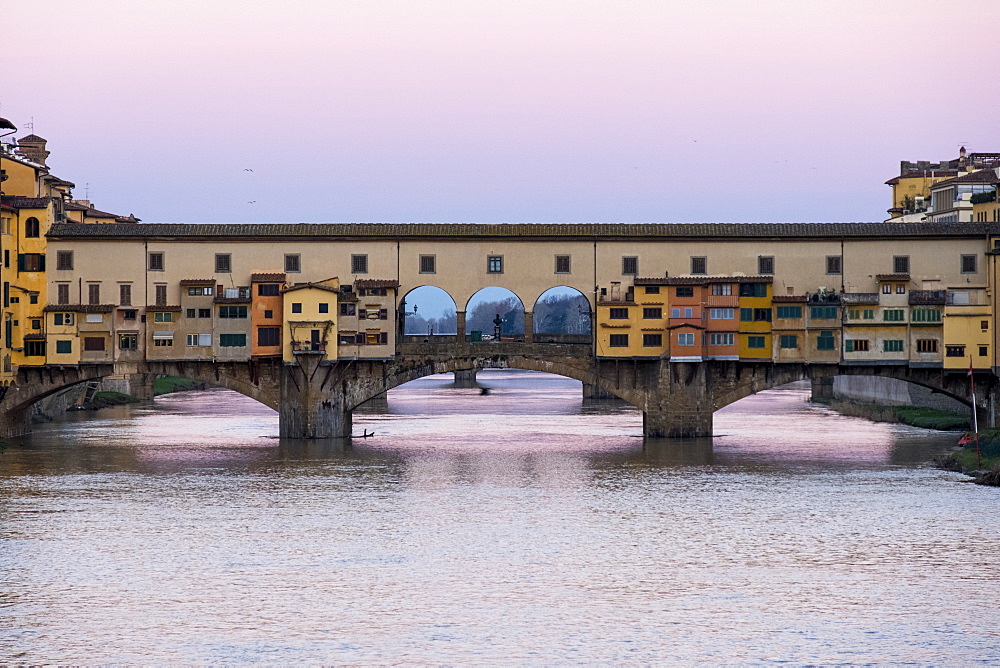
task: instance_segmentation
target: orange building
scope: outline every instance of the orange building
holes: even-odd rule
[[[705,355],[706,359],[731,360],[739,359],[738,337],[739,321],[739,303],[738,284],[734,283],[732,277],[708,278],[705,301],[706,317],[706,348]]]
[[[704,305],[707,288],[704,278],[686,278],[664,279],[668,287],[669,316],[667,328],[669,335],[669,352],[671,361],[701,361],[705,353],[705,342]]]
[[[252,338],[251,357],[280,357],[282,353],[282,342],[281,337],[283,318],[283,309],[282,290],[286,277],[284,273],[256,273],[251,275],[251,326]]]

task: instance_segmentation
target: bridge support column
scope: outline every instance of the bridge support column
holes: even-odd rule
[[[468,350],[468,342],[466,336],[466,311],[456,311],[456,350],[461,353],[463,353]]]
[[[128,374],[129,394],[140,401],[152,401],[154,397],[153,383],[155,376],[152,374],[140,373]]]
[[[296,365],[285,365],[282,375],[279,415],[279,436],[289,438],[302,438],[309,439],[350,437],[352,428],[352,412],[349,408],[344,385],[331,379],[333,367],[319,364],[323,355],[296,354]]]
[[[32,411],[30,407],[29,408],[20,410],[6,410],[0,411],[0,438],[14,437],[27,434],[32,430],[32,422],[31,417]]]
[[[533,343],[533,312],[524,311],[524,334],[523,338],[525,343]]]
[[[621,400],[617,396],[602,389],[598,386],[584,382],[582,385],[582,395],[583,399],[598,400]]]
[[[658,364],[654,385],[647,394],[646,406],[643,411],[643,435],[650,438],[690,438],[712,436],[713,426],[713,403],[709,387],[709,364],[702,362],[672,362],[663,361]]]
[[[458,388],[478,388],[477,377],[477,369],[467,369],[465,370],[457,370],[454,372],[454,386]]]
[[[833,399],[834,395],[834,376],[819,376],[811,378],[811,401],[827,401]]]

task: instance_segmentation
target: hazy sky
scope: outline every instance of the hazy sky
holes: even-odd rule
[[[52,172],[77,184],[100,208],[160,222],[357,221],[846,221],[883,219],[900,159],[951,159],[963,143],[972,151],[1000,151],[1000,84],[994,47],[1000,42],[1000,0],[727,1],[519,0],[488,1],[358,0],[0,0],[0,115],[50,140]]]

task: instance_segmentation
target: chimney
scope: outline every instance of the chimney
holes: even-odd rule
[[[34,134],[32,134],[18,140],[18,149],[21,154],[28,159],[43,166],[46,166],[46,159],[51,153],[45,149],[47,140]]]

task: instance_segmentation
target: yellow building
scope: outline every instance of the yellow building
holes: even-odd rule
[[[988,299],[987,291],[983,288],[950,290],[944,310],[943,334],[945,351],[944,356],[944,369],[949,370],[969,369],[970,364],[975,369],[987,370],[993,368],[992,309]]]
[[[338,360],[338,335],[335,315],[338,310],[339,279],[331,278],[322,281],[298,284],[287,287],[282,290],[284,331],[283,342],[283,362],[294,363],[297,355],[321,355],[323,360]]]
[[[61,222],[138,222],[136,218],[98,212],[87,202],[72,200],[73,183],[51,175],[46,162],[49,155],[44,138],[30,133],[13,145],[0,144],[0,263],[3,270],[2,290],[3,294],[2,366],[0,370],[0,383],[9,384],[16,376],[18,366],[109,358],[111,322],[100,336],[92,332],[84,339],[70,340],[66,324],[55,325],[56,313],[73,313],[66,308],[47,317],[43,307],[50,303],[63,306],[99,303],[78,294],[72,299],[69,285],[65,285],[65,294],[48,295],[48,281],[54,273],[73,270],[73,252],[58,252],[48,257],[46,235],[53,224]],[[93,323],[81,322],[77,319],[72,327],[94,330]],[[97,351],[99,337],[104,340],[105,348]],[[91,348],[84,351],[84,343]]]
[[[741,359],[771,359],[773,346],[772,337],[772,286],[771,277],[759,276],[745,282],[739,283],[739,307],[740,319],[738,335],[738,350]]]
[[[667,329],[668,319],[668,298],[667,279],[653,278],[635,278],[633,286],[626,286],[623,293],[621,283],[614,283],[602,292],[597,305],[597,356],[602,357],[632,358],[664,356],[668,352],[669,342]]]
[[[997,186],[994,186],[992,192],[978,193],[972,196],[971,200],[972,204],[972,218],[974,222],[1000,222],[1000,203],[997,196]]]

